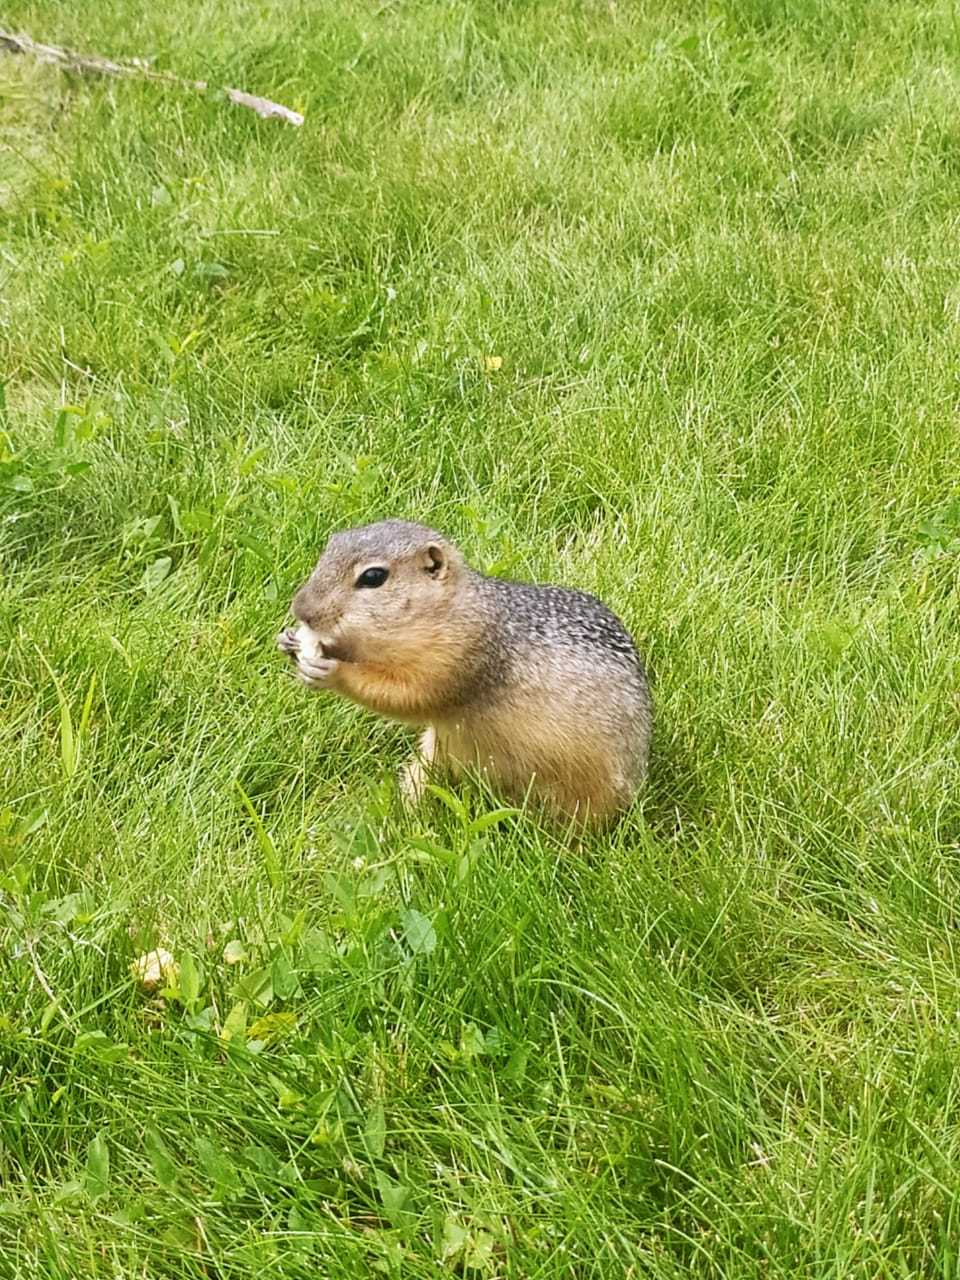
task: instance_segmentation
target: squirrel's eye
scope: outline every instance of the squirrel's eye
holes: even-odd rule
[[[370,567],[360,574],[355,583],[356,587],[372,588],[381,586],[386,580],[388,576],[388,570],[381,567]]]

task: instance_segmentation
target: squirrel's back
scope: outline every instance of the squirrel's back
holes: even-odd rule
[[[618,617],[598,598],[581,590],[549,585],[542,585],[484,577],[484,594],[494,601],[507,633],[513,641],[531,646],[600,653],[614,661],[642,673],[642,664],[632,637]]]
[[[481,578],[478,591],[488,648],[477,668],[478,684],[440,741],[458,759],[487,754],[491,770],[515,793],[530,785],[530,761],[537,761],[535,790],[561,811],[588,808],[595,819],[605,817],[629,804],[646,774],[652,726],[652,705],[646,673],[632,637],[617,616],[596,597],[575,589]]]

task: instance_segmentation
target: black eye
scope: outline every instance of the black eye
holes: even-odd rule
[[[360,574],[356,581],[355,586],[359,588],[372,588],[381,586],[387,579],[388,575],[388,570],[381,567],[370,567]]]

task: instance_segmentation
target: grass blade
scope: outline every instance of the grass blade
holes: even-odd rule
[[[238,779],[234,784],[244,807],[252,823],[257,842],[261,852],[268,878],[272,888],[277,892],[281,888],[282,880],[281,863],[271,835],[266,829],[259,815]]]
[[[66,779],[73,779],[79,764],[80,752],[79,738],[75,735],[70,706],[63,689],[61,682],[39,647],[35,646],[41,661],[47,670],[55,687],[58,701],[60,717],[60,745],[62,773]],[[88,698],[92,698],[92,683],[88,693]]]

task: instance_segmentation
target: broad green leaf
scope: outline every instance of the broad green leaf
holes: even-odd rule
[[[305,928],[307,917],[307,907],[302,907],[292,919],[281,915],[281,922],[283,930],[281,940],[285,946],[294,947],[300,941]]]
[[[187,1012],[184,1023],[191,1029],[208,1033],[212,1030],[215,1019],[215,1010],[212,1005],[208,1005],[197,1012]]]
[[[106,1195],[109,1189],[110,1171],[110,1160],[109,1149],[102,1131],[92,1139],[87,1148],[85,1169],[83,1181],[84,1189],[88,1197],[95,1201]]]
[[[519,816],[523,812],[516,808],[501,808],[484,814],[470,822],[468,830],[473,835],[479,834],[513,817]]]
[[[71,893],[59,899],[53,900],[47,903],[43,912],[60,925],[69,925],[76,917],[82,900],[80,893]]]
[[[467,1023],[463,1028],[459,1047],[461,1056],[465,1058],[471,1058],[482,1055],[486,1052],[485,1040],[482,1031],[473,1023]]]
[[[157,1130],[150,1126],[144,1133],[144,1144],[157,1183],[163,1190],[170,1190],[175,1186],[177,1179],[177,1168],[171,1156]]]
[[[467,1228],[463,1226],[457,1218],[449,1214],[444,1221],[441,1248],[441,1260],[448,1263],[452,1261],[460,1254],[467,1242],[469,1235]]]
[[[140,586],[145,593],[149,594],[156,590],[168,576],[172,567],[172,559],[168,555],[156,559],[148,566],[141,577]]]
[[[356,897],[356,882],[354,876],[340,875],[328,871],[324,876],[324,885],[327,890],[345,912],[349,915],[355,912],[357,904]]]
[[[300,984],[297,974],[288,957],[282,950],[278,950],[271,962],[271,974],[274,992],[279,999],[288,1000],[300,992]]]
[[[437,945],[437,937],[435,929],[429,918],[413,908],[409,908],[401,913],[401,920],[407,945],[414,955],[430,955]]]
[[[274,994],[271,967],[267,966],[253,971],[243,977],[236,987],[236,993],[239,998],[248,1000],[265,1008],[274,1000]]]
[[[267,455],[269,451],[266,446],[259,446],[246,455],[240,463],[238,467],[238,475],[245,477],[252,473]]]
[[[40,1028],[41,1036],[45,1034],[54,1018],[60,1010],[60,999],[56,998],[48,1003],[44,1010],[40,1020]]]
[[[267,1045],[278,1042],[291,1034],[296,1028],[298,1019],[296,1014],[291,1012],[274,1012],[258,1018],[249,1028],[247,1034],[249,1039],[261,1041]]]
[[[495,1238],[489,1233],[481,1230],[470,1233],[465,1249],[464,1258],[464,1266],[469,1272],[489,1271],[494,1257]]]
[[[442,802],[451,812],[455,814],[464,827],[468,827],[470,822],[469,812],[461,800],[451,792],[444,788],[428,783],[425,789]]]
[[[75,416],[82,416],[84,410],[79,406],[67,405],[62,407],[55,421],[53,433],[54,448],[62,450],[66,447],[68,440],[70,419]]]
[[[408,844],[414,849],[427,857],[416,859],[419,861],[436,860],[448,865],[454,863],[458,856],[455,851],[441,846],[425,837],[408,837]]]
[[[393,879],[393,869],[387,865],[372,869],[360,879],[357,888],[357,898],[363,898],[377,897]]]
[[[90,1050],[98,1050],[105,1047],[109,1047],[112,1043],[106,1033],[99,1029],[80,1033],[75,1037],[74,1048],[79,1051]]]
[[[203,1171],[211,1181],[220,1199],[231,1199],[241,1190],[241,1180],[239,1172],[227,1154],[205,1137],[198,1137],[195,1144]]]
[[[258,560],[269,568],[273,567],[274,559],[268,547],[260,540],[250,534],[240,533],[235,536],[235,542],[256,556]]]
[[[246,1038],[247,1010],[247,1003],[241,1000],[235,1003],[223,1023],[220,1033],[220,1038],[227,1042],[235,1040],[242,1041]]]
[[[233,939],[226,944],[223,954],[223,960],[228,965],[233,965],[241,963],[248,958],[248,952],[243,942],[238,939]]]
[[[195,1005],[199,997],[202,984],[201,972],[197,963],[189,952],[184,952],[180,962],[180,970],[179,989],[182,1002],[189,1009]]]
[[[377,1102],[370,1108],[363,1131],[364,1141],[368,1154],[372,1159],[379,1160],[383,1155],[386,1138],[385,1112],[382,1102]]]
[[[102,1061],[108,1063],[119,1062],[128,1056],[128,1046],[123,1043],[114,1043],[101,1029],[81,1033],[75,1038],[74,1047],[78,1052],[85,1052],[93,1054]]]
[[[381,1170],[376,1170],[376,1180],[382,1203],[387,1217],[395,1227],[403,1224],[408,1215],[413,1190],[408,1186],[394,1181]]]
[[[520,1084],[524,1078],[531,1050],[527,1044],[520,1044],[512,1051],[503,1072],[505,1078],[516,1084]]]
[[[215,521],[212,513],[200,508],[194,508],[179,512],[180,523],[185,534],[204,533],[209,533],[213,530]]]

